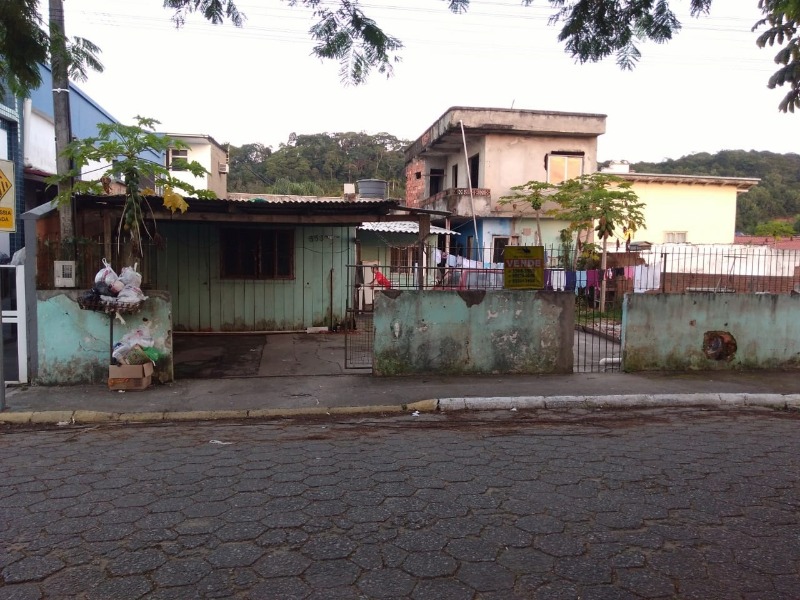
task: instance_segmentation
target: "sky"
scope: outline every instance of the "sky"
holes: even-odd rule
[[[634,71],[621,71],[612,57],[598,64],[578,64],[557,40],[558,28],[546,24],[552,9],[542,0],[527,8],[515,1],[472,0],[468,14],[453,15],[442,0],[371,0],[361,5],[365,13],[405,45],[391,79],[376,72],[361,86],[342,85],[337,61],[323,61],[311,55],[313,43],[307,32],[313,21],[310,11],[279,0],[240,0],[236,5],[248,17],[243,27],[214,26],[195,16],[178,30],[160,0],[68,0],[64,3],[66,35],[86,37],[100,47],[104,73],[93,73],[77,85],[120,122],[131,123],[136,115],[158,119],[164,132],[209,134],[220,143],[259,143],[277,149],[292,134],[356,131],[371,134],[385,132],[406,140],[416,139],[451,106],[466,106],[607,114],[606,131],[598,140],[598,160],[661,161],[700,152],[741,149],[783,153],[800,152],[800,114],[780,113],[777,107],[787,90],[766,88],[769,77],[775,70],[775,48],[758,49],[751,27],[760,17],[756,0],[715,0],[709,15],[694,19],[687,14],[688,0],[671,1],[684,26],[674,39],[666,44],[643,43],[641,60]]]

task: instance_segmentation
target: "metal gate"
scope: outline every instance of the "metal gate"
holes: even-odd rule
[[[347,288],[350,292],[347,299],[345,325],[345,369],[372,369],[374,335],[373,318],[373,288],[365,284],[363,270],[365,266],[347,265],[348,279]]]
[[[28,359],[24,266],[0,265],[0,282],[2,310],[2,369],[3,380],[7,383],[28,383]]]
[[[575,309],[574,360],[573,371],[577,373],[584,372],[598,372],[619,371],[621,361],[622,305],[624,290],[615,288],[613,284],[609,284],[604,302],[601,302],[600,287],[580,289],[576,297]]]

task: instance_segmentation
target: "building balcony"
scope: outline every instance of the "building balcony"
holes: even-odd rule
[[[491,190],[487,188],[447,188],[421,201],[421,207],[427,209],[449,211],[454,216],[472,216],[473,210],[470,201],[471,197],[474,202],[474,211],[476,215],[488,215],[491,207]]]

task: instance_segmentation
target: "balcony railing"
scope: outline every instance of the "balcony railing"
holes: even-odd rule
[[[486,188],[455,188],[448,188],[437,193],[429,197],[422,201],[422,207],[429,207],[439,202],[444,202],[448,207],[450,211],[450,204],[457,203],[461,197],[469,197],[471,191],[473,197],[491,197],[491,189]]]

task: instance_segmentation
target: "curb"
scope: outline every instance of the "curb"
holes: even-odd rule
[[[62,411],[25,411],[0,413],[0,425],[73,425],[123,423],[139,424],[169,422],[264,419],[305,416],[374,414],[424,412],[451,412],[472,410],[561,409],[579,408],[588,409],[613,408],[697,407],[729,408],[744,407],[761,407],[789,410],[800,410],[800,394],[699,393],[695,394],[646,394],[579,396],[456,397],[424,400],[406,404],[365,406],[261,409],[243,410],[161,411],[123,413],[86,410]]]

